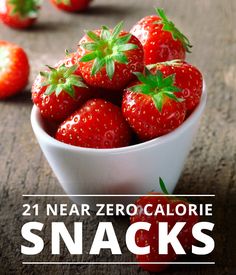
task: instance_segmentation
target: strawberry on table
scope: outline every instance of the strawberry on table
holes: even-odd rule
[[[77,111],[61,124],[56,134],[56,139],[62,142],[73,145],[82,147],[95,148],[101,149],[102,148],[115,148],[127,146],[130,144],[131,138],[131,131],[128,125],[122,115],[120,108],[102,99],[91,99],[82,106],[82,108]]]
[[[55,68],[51,67],[48,67],[48,70],[40,73],[37,77],[33,85],[32,90],[32,99],[34,103],[40,110],[41,115],[45,118],[51,120],[60,122],[67,118],[70,115],[87,100],[91,97],[91,92],[89,88],[84,83],[80,75],[80,71],[78,70],[78,66],[71,61],[67,60],[66,63],[68,65],[62,64]]]
[[[181,93],[178,93],[178,97],[184,99],[188,112],[192,112],[196,107],[199,103],[201,98],[203,87],[203,78],[201,73],[195,66],[191,65],[184,61],[178,60],[174,60],[172,61],[155,64],[148,66],[152,72],[161,71],[165,77],[175,74],[175,85],[181,89]]]
[[[184,204],[188,210],[190,204],[186,201],[179,199],[175,197],[168,197],[164,194],[168,194],[164,182],[160,177],[160,185],[163,192],[164,193],[163,196],[144,196],[138,199],[136,203],[140,210],[138,214],[130,218],[132,224],[138,222],[147,222],[151,224],[151,227],[149,231],[141,230],[138,231],[135,236],[136,244],[141,247],[150,246],[150,253],[146,255],[136,255],[137,260],[142,268],[147,271],[154,272],[158,272],[162,271],[169,266],[166,264],[151,264],[151,262],[172,262],[176,260],[177,256],[173,248],[169,246],[168,253],[167,255],[160,255],[158,252],[158,224],[161,222],[167,222],[170,229],[170,231],[177,222],[186,222],[186,223],[182,231],[178,234],[178,239],[181,244],[186,252],[190,250],[191,246],[195,244],[195,240],[192,234],[192,229],[195,224],[199,221],[199,215],[189,215],[188,211],[186,211],[186,214],[182,216],[172,215],[174,216],[169,216],[160,214],[147,216],[142,209],[144,209],[145,205],[150,204],[149,212],[154,212],[159,203],[165,210],[167,205],[170,205],[170,211],[174,212],[175,207],[179,204]],[[150,195],[162,195],[161,193],[152,192]]]
[[[102,30],[91,31],[87,31],[85,36],[80,40],[78,51],[81,56],[80,63],[80,67],[82,75],[87,84],[96,87],[114,90],[122,90],[133,78],[133,72],[142,72],[144,67],[143,56],[144,55],[142,46],[138,39],[129,33],[122,31],[123,26],[123,22],[121,22],[112,30],[105,26],[102,27]]]
[[[22,29],[25,28],[29,27],[34,23],[38,16],[39,8],[40,10],[40,4],[39,0],[1,0],[0,3],[0,18],[4,24],[8,25],[9,27]]]
[[[23,49],[16,45],[5,41],[0,41],[0,100],[14,95],[20,92],[25,88],[28,83],[30,68],[27,55]]]
[[[137,37],[141,42],[143,46],[145,55],[145,65],[176,59],[185,59],[186,53],[187,52],[189,53],[192,46],[191,46],[190,42],[187,37],[183,34],[175,27],[174,23],[169,20],[166,15],[163,9],[157,9],[157,15],[147,16],[142,19],[131,29],[131,33]]]
[[[152,73],[147,69],[145,69],[145,75],[139,73],[135,73],[139,81],[132,84],[126,89],[124,93],[122,107],[123,115],[136,133],[141,141],[146,141],[168,133],[175,129],[182,124],[185,118],[186,112],[185,104],[182,98],[177,97],[181,90],[176,86],[174,84],[175,78],[174,74],[164,77],[161,71],[157,71],[156,73]]]
[[[92,0],[51,0],[52,4],[59,9],[64,11],[71,12],[76,12],[83,11],[87,9],[89,5]]]

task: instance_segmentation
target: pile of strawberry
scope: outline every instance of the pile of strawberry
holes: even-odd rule
[[[49,67],[38,75],[32,89],[32,98],[34,103],[39,109],[42,115],[46,120],[55,122],[59,125],[55,134],[55,138],[62,142],[76,146],[94,148],[114,148],[127,146],[139,142],[147,141],[169,133],[181,125],[198,104],[201,98],[203,81],[202,76],[198,69],[184,61],[186,52],[190,52],[191,45],[187,37],[183,35],[167,17],[162,9],[157,9],[157,15],[145,17],[134,26],[130,32],[124,31],[122,21],[112,30],[106,26],[94,31],[86,31],[85,35],[80,41],[77,51],[73,53],[68,53],[64,60],[59,61],[55,66]]]
[[[42,0],[0,0],[0,18],[3,23],[11,28],[22,29],[28,28],[34,24],[38,18]],[[89,7],[91,0],[50,0],[54,7],[61,10],[68,12],[81,12],[85,10]]]

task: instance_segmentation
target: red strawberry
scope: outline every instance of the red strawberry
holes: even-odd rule
[[[78,66],[70,62],[67,59],[67,66],[63,64],[56,68],[49,67],[48,71],[41,72],[36,79],[33,85],[32,90],[32,99],[34,103],[40,110],[42,116],[47,119],[61,122],[69,116],[79,107],[87,100],[91,97],[91,92],[89,88],[84,84],[82,79],[78,70]],[[69,62],[70,66],[67,68]]]
[[[74,12],[83,11],[87,9],[89,5],[92,0],[51,0],[51,1],[55,7],[56,6],[58,9],[63,10],[69,12]]]
[[[4,24],[8,25],[9,27],[23,29],[21,28],[26,28],[30,26],[34,23],[37,18],[40,7],[39,0],[1,0],[0,3],[0,18]]]
[[[23,49],[16,45],[5,41],[0,41],[0,99],[6,98],[16,94],[22,91],[26,86],[28,82],[29,75],[30,69],[27,55],[26,54]]]
[[[169,133],[183,123],[186,113],[186,109],[183,100],[177,97],[175,93],[179,93],[180,89],[174,85],[174,74],[164,78],[161,72],[157,70],[156,74],[152,74],[147,68],[145,71],[146,75],[137,72],[136,74],[140,82],[133,83],[125,91],[122,105],[123,115],[142,141],[146,141],[160,136]]]
[[[89,88],[94,99],[95,98],[100,98],[110,102],[116,105],[121,106],[123,93],[123,90],[119,91],[114,91],[106,89],[96,88],[89,86]],[[60,65],[64,64],[68,67],[78,63],[80,58],[80,56],[76,52],[74,53],[66,53],[66,55],[67,55],[65,59],[59,61],[55,66],[55,67],[59,67]],[[78,72],[81,76],[80,70],[78,67]]]
[[[175,74],[175,85],[181,89],[182,91],[178,94],[179,98],[185,99],[186,107],[189,112],[193,111],[200,101],[202,93],[203,85],[203,80],[201,72],[195,67],[191,65],[186,62],[179,60],[172,60],[174,61],[160,63],[148,66],[154,72],[161,71],[165,77]]]
[[[131,29],[131,33],[137,37],[141,42],[143,46],[145,55],[145,65],[176,59],[185,59],[186,52],[190,52],[191,45],[187,37],[180,32],[175,26],[173,22],[169,21],[163,9],[157,9],[158,15],[147,16],[142,19]]]
[[[123,93],[123,90],[119,91],[114,91],[106,89],[94,88],[90,86],[89,87],[89,88],[94,99],[95,98],[100,98],[110,102],[116,105],[121,106]],[[78,64],[80,57],[77,52],[73,52],[75,53],[66,53],[66,58],[58,62],[55,66],[56,67],[58,67],[64,64],[67,66],[65,67],[69,67],[75,64]],[[81,76],[80,70],[79,67],[77,71]]]
[[[130,129],[128,125],[122,116],[120,108],[116,106],[111,103],[101,99],[92,99],[86,103],[68,119],[61,124],[56,134],[56,139],[62,142],[73,145],[82,147],[97,148],[113,148],[124,147],[129,145],[131,140],[131,133]]]
[[[171,246],[169,246],[168,253],[167,255],[160,255],[158,252],[158,234],[159,228],[158,226],[160,222],[167,222],[170,230],[172,229],[174,225],[178,222],[186,222],[186,223],[182,231],[178,234],[178,239],[181,244],[186,252],[190,249],[193,244],[195,244],[195,240],[192,234],[192,229],[195,224],[199,221],[198,215],[189,215],[187,210],[184,216],[177,216],[176,214],[172,216],[163,215],[159,213],[158,215],[152,215],[148,216],[142,211],[147,204],[151,205],[148,209],[149,212],[155,212],[157,205],[161,205],[165,210],[169,204],[170,206],[170,211],[174,212],[176,206],[180,204],[186,205],[186,210],[189,206],[188,202],[180,200],[174,197],[168,197],[164,196],[144,196],[137,200],[136,204],[140,210],[138,214],[131,217],[131,223],[142,222],[147,222],[151,224],[151,227],[149,231],[141,230],[138,231],[135,236],[136,244],[141,247],[150,246],[150,253],[146,255],[137,255],[136,257],[141,267],[145,270],[152,272],[159,272],[167,268],[168,264],[144,264],[147,262],[172,262],[176,260],[177,256],[175,252]],[[165,194],[168,194],[164,185],[164,182],[160,178],[160,184]],[[150,195],[161,195],[161,193],[152,192]]]
[[[82,57],[80,60],[80,66],[82,75],[87,84],[96,87],[114,90],[121,90],[133,79],[133,72],[142,72],[144,67],[143,60],[143,49],[141,44],[137,38],[126,32],[122,31],[123,26],[123,22],[121,22],[111,31],[104,25],[101,30],[93,31],[88,31],[86,35],[80,40],[78,51]]]

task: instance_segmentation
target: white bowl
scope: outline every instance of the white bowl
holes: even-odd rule
[[[194,136],[198,128],[200,118],[205,108],[207,96],[205,87],[204,89],[200,104],[181,126],[172,132],[168,134],[150,141],[127,147],[115,149],[95,149],[83,148],[65,144],[56,140],[47,133],[43,127],[43,120],[37,107],[33,107],[31,115],[31,121],[34,132],[40,146],[47,160],[63,188],[67,194],[144,194],[153,191],[160,191],[158,181],[159,177],[163,178],[170,193],[172,193],[178,181],[183,168],[185,160],[190,150]],[[72,197],[74,201],[81,202],[81,197]],[[119,201],[125,201],[121,197]],[[95,198],[90,198],[92,202]]]

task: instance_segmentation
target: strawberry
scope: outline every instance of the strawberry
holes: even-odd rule
[[[92,0],[51,0],[51,3],[56,7],[61,10],[69,12],[76,12],[83,11],[87,9],[91,1]]]
[[[37,77],[33,85],[32,90],[32,99],[34,103],[40,110],[42,116],[47,119],[61,122],[69,116],[79,107],[87,100],[91,97],[91,92],[89,88],[84,84],[77,66],[72,59],[65,59],[67,65],[63,64],[57,66],[56,68],[50,67],[48,71],[41,72]]]
[[[110,90],[98,88],[94,88],[90,86],[89,87],[89,88],[94,99],[95,98],[101,98],[112,103],[116,105],[121,106],[122,100],[123,90],[114,92]],[[74,64],[78,64],[78,60],[80,59],[80,56],[75,52],[70,53],[66,52],[66,58],[59,61],[55,66],[55,67],[59,67],[60,65],[64,64],[68,67],[74,65]],[[81,75],[79,67],[77,71],[80,75]]]
[[[36,21],[40,7],[39,0],[1,0],[0,7],[0,18],[4,24],[8,25],[9,27],[22,29],[23,28],[27,28],[29,27]]]
[[[73,145],[82,147],[97,148],[115,148],[127,146],[130,144],[131,138],[131,132],[129,127],[122,115],[120,108],[102,99],[91,99],[82,106],[82,108],[77,111],[69,118],[60,125],[56,134],[56,139],[62,142]]]
[[[121,90],[133,79],[133,72],[142,72],[144,67],[143,60],[143,49],[141,44],[137,38],[126,32],[122,31],[123,26],[123,22],[120,22],[113,30],[109,30],[107,26],[103,26],[101,30],[91,31],[87,31],[85,36],[80,40],[78,51],[82,57],[80,60],[80,67],[82,75],[87,84],[96,87],[114,90]]]
[[[0,99],[6,98],[16,94],[22,91],[27,85],[29,76],[30,68],[27,55],[23,49],[16,45],[5,41],[0,41]]]
[[[173,75],[164,78],[162,73],[158,70],[154,75],[147,68],[144,75],[140,73],[135,73],[139,81],[132,84],[125,90],[123,98],[122,109],[124,116],[130,125],[137,134],[141,141],[146,141],[168,133],[175,129],[184,122],[186,110],[183,100],[175,95],[180,93],[180,89],[176,86],[174,86],[174,80],[175,76]]]
[[[199,103],[201,98],[203,87],[203,78],[201,72],[195,67],[191,65],[186,62],[179,60],[175,60],[167,62],[159,63],[152,65],[147,66],[154,72],[161,71],[165,77],[175,74],[175,85],[182,90],[179,94],[178,92],[179,98],[185,99],[186,109],[187,107],[188,112],[192,112],[196,107]]]
[[[182,204],[186,205],[186,209],[189,209],[189,202],[181,200],[174,197],[168,197],[164,195],[162,196],[143,196],[137,200],[136,204],[139,208],[139,212],[134,216],[130,218],[132,224],[138,222],[147,222],[151,224],[151,226],[149,231],[140,230],[136,233],[135,238],[136,244],[141,247],[150,246],[150,253],[146,255],[136,255],[137,260],[142,268],[147,271],[154,272],[158,272],[162,271],[167,268],[168,264],[151,264],[151,262],[172,262],[176,260],[177,256],[175,252],[171,246],[169,246],[168,253],[167,255],[160,255],[158,252],[158,234],[159,228],[158,226],[160,222],[167,222],[170,231],[177,222],[186,222],[186,223],[183,229],[178,235],[178,239],[186,253],[196,241],[192,235],[192,229],[195,224],[199,221],[199,216],[194,214],[193,215],[189,215],[187,210],[185,215],[181,216],[175,215],[171,216],[163,215],[159,212],[158,215],[152,215],[148,216],[142,211],[147,204],[151,205],[148,209],[149,212],[155,212],[157,205],[161,205],[165,210],[169,204],[170,208],[170,211],[175,213],[175,209],[177,205]],[[160,177],[160,184],[162,191],[163,189],[164,194],[168,194],[163,181]],[[160,193],[152,192],[148,195],[163,195]]]
[[[131,29],[131,33],[137,37],[141,42],[143,46],[144,50],[145,56],[144,60],[146,65],[176,59],[185,59],[186,52],[190,52],[191,45],[187,37],[180,32],[175,26],[174,23],[169,20],[162,9],[156,9],[158,15],[147,16],[142,19]]]

